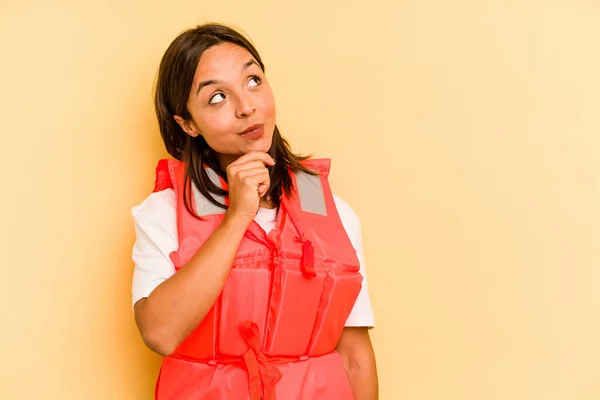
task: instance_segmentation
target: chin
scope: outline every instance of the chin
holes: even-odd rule
[[[269,145],[270,146],[256,144],[256,145],[248,147],[244,153],[247,153],[253,151],[263,152],[268,153],[270,149],[271,146]]]
[[[272,137],[270,138],[263,138],[255,143],[254,143],[249,147],[248,151],[256,151],[267,152],[267,154],[271,147],[273,142]]]

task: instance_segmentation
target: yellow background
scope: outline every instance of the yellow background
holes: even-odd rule
[[[278,101],[278,122],[296,151],[334,158],[332,179],[335,191],[350,203],[362,219],[371,295],[378,325],[372,333],[378,359],[382,400],[439,400],[583,400],[600,399],[600,159],[600,4],[593,0],[321,1],[80,1],[2,0],[0,7],[0,85],[2,272],[0,283],[0,399],[151,399],[159,359],[144,348],[134,325],[130,303],[132,227],[130,209],[152,191],[155,160],[164,155],[153,112],[151,94],[159,59],[171,40],[183,29],[203,21],[221,21],[243,27],[261,51]]]

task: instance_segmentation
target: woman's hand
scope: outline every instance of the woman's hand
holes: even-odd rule
[[[227,167],[227,174],[229,190],[229,199],[230,203],[226,214],[230,217],[234,217],[249,222],[253,220],[258,210],[261,198],[265,195],[270,185],[270,180],[269,171],[266,166],[272,166],[276,163],[267,153],[261,152],[248,152]]]

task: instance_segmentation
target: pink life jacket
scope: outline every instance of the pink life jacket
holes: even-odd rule
[[[352,399],[353,395],[341,358],[335,350],[346,320],[357,298],[362,282],[357,255],[340,220],[328,181],[330,160],[307,160],[303,165],[319,174],[314,176],[303,172],[292,173],[293,196],[283,195],[275,229],[268,234],[253,220],[237,251],[230,274],[220,295],[206,317],[170,357],[164,357],[155,392],[156,400],[242,399],[261,400],[339,400]],[[165,159],[158,162],[155,191],[173,188],[177,197],[177,221],[179,248],[170,255],[177,271],[182,268],[195,254],[224,218],[225,210],[208,201],[192,183],[190,199],[192,206],[201,219],[193,217],[184,206],[183,191],[185,166],[181,162]],[[205,167],[210,179],[218,186],[227,189],[226,183],[214,170]],[[214,197],[223,204],[228,204],[228,197]]]

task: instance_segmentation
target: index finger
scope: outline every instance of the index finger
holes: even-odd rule
[[[231,164],[235,165],[250,161],[261,161],[268,165],[274,165],[275,163],[274,159],[270,155],[265,152],[256,151],[252,151],[243,155]]]

